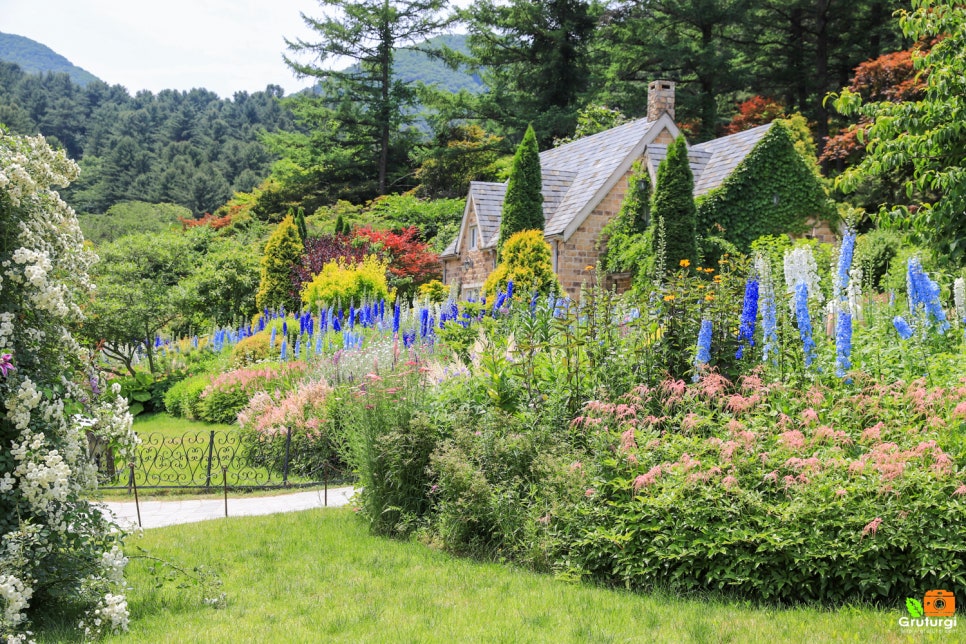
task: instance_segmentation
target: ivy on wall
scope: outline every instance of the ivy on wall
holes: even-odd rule
[[[813,216],[832,223],[836,212],[818,177],[807,161],[796,149],[789,131],[783,123],[776,121],[765,135],[727,178],[720,187],[708,193],[698,205],[698,230],[704,233],[717,235],[733,243],[742,251],[749,250],[751,242],[760,236],[804,232],[806,219]]]

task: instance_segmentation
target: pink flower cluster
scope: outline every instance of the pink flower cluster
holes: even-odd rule
[[[239,423],[243,428],[253,430],[265,436],[271,436],[291,430],[315,438],[321,436],[321,427],[324,422],[324,403],[332,389],[322,380],[302,382],[295,390],[285,394],[279,401],[264,391],[255,392],[249,403],[239,414]]]

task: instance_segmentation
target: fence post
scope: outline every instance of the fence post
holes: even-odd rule
[[[211,471],[213,456],[213,445],[215,437],[215,430],[210,430],[209,447],[207,458],[206,479],[205,487],[210,489],[211,479]]]
[[[285,458],[283,466],[283,487],[287,487],[288,483],[287,478],[288,478],[289,464],[291,440],[291,426],[287,429],[285,449]]]

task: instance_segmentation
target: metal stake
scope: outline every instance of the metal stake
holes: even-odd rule
[[[143,528],[142,524],[137,487],[135,477],[135,465],[133,462],[129,464],[130,470],[130,480],[132,484],[135,500],[137,517],[139,528]]]
[[[225,513],[225,517],[228,518],[228,498],[227,475],[227,466],[222,466],[223,476],[224,503]]]

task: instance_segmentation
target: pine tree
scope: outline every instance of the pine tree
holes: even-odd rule
[[[667,268],[672,270],[685,260],[694,264],[697,256],[697,212],[693,197],[694,181],[689,162],[686,143],[683,136],[679,136],[667,149],[667,155],[658,168],[656,185],[651,208],[653,219],[663,218],[665,229]]]
[[[343,234],[344,223],[343,216],[339,214],[336,221],[335,227],[334,234],[339,235]]]
[[[532,126],[528,126],[525,136],[515,152],[503,205],[498,250],[502,248],[504,244],[514,233],[526,230],[543,230],[544,224],[541,168],[536,136]]]
[[[292,269],[302,256],[304,247],[299,237],[298,229],[291,215],[284,218],[267,242],[261,262],[261,278],[256,299],[256,303],[259,309],[284,306],[291,311],[297,310],[299,301],[298,294],[292,294]]]

